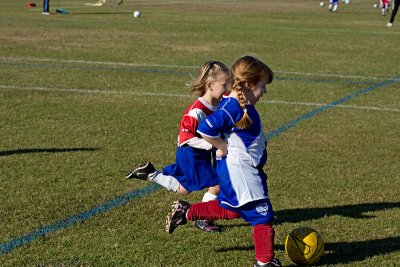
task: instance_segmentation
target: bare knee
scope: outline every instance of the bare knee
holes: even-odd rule
[[[218,195],[220,191],[220,189],[219,185],[215,185],[217,186],[210,187],[209,186],[208,191],[214,195]]]
[[[181,185],[179,185],[177,192],[179,194],[184,196],[190,194],[190,192]]]

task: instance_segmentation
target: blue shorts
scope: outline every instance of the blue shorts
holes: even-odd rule
[[[255,226],[259,224],[269,224],[273,223],[274,219],[274,212],[271,203],[269,199],[260,200],[248,203],[243,206],[236,208],[231,207],[227,205],[220,205],[224,208],[239,213],[241,217],[245,221],[249,223],[250,225]]]
[[[214,186],[219,184],[218,178],[215,170],[212,164],[212,151],[208,150],[194,148],[189,146],[182,147],[178,147],[176,153],[176,163],[169,165],[164,168],[162,173],[165,175],[169,175],[175,177],[184,188],[190,192],[195,191],[199,191],[205,188]]]

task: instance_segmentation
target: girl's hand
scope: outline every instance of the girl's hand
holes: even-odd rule
[[[228,153],[228,151],[226,147],[222,149],[218,149],[216,152],[216,154],[217,158],[221,158],[225,157]]]

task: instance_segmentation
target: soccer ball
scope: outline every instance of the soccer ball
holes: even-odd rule
[[[137,18],[141,16],[141,12],[139,10],[135,10],[137,11],[134,11],[133,15],[136,19]]]
[[[374,4],[373,6],[376,10],[378,8],[378,4]]]
[[[285,252],[294,263],[301,265],[311,265],[317,262],[324,253],[324,242],[322,238],[318,232],[314,229],[310,227],[299,227],[291,231],[288,235],[285,242]]]
[[[320,6],[323,7],[324,6],[324,2],[320,2]]]

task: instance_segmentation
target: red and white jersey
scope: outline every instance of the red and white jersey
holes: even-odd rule
[[[384,6],[389,5],[390,1],[391,0],[381,0],[381,6]]]
[[[178,145],[182,146],[186,144],[190,146],[202,149],[206,149],[208,150],[213,147],[203,139],[200,136],[197,132],[198,124],[208,116],[217,110],[218,107],[210,105],[201,97],[200,97],[192,103],[187,109],[184,114],[180,122],[180,130],[178,138]]]

